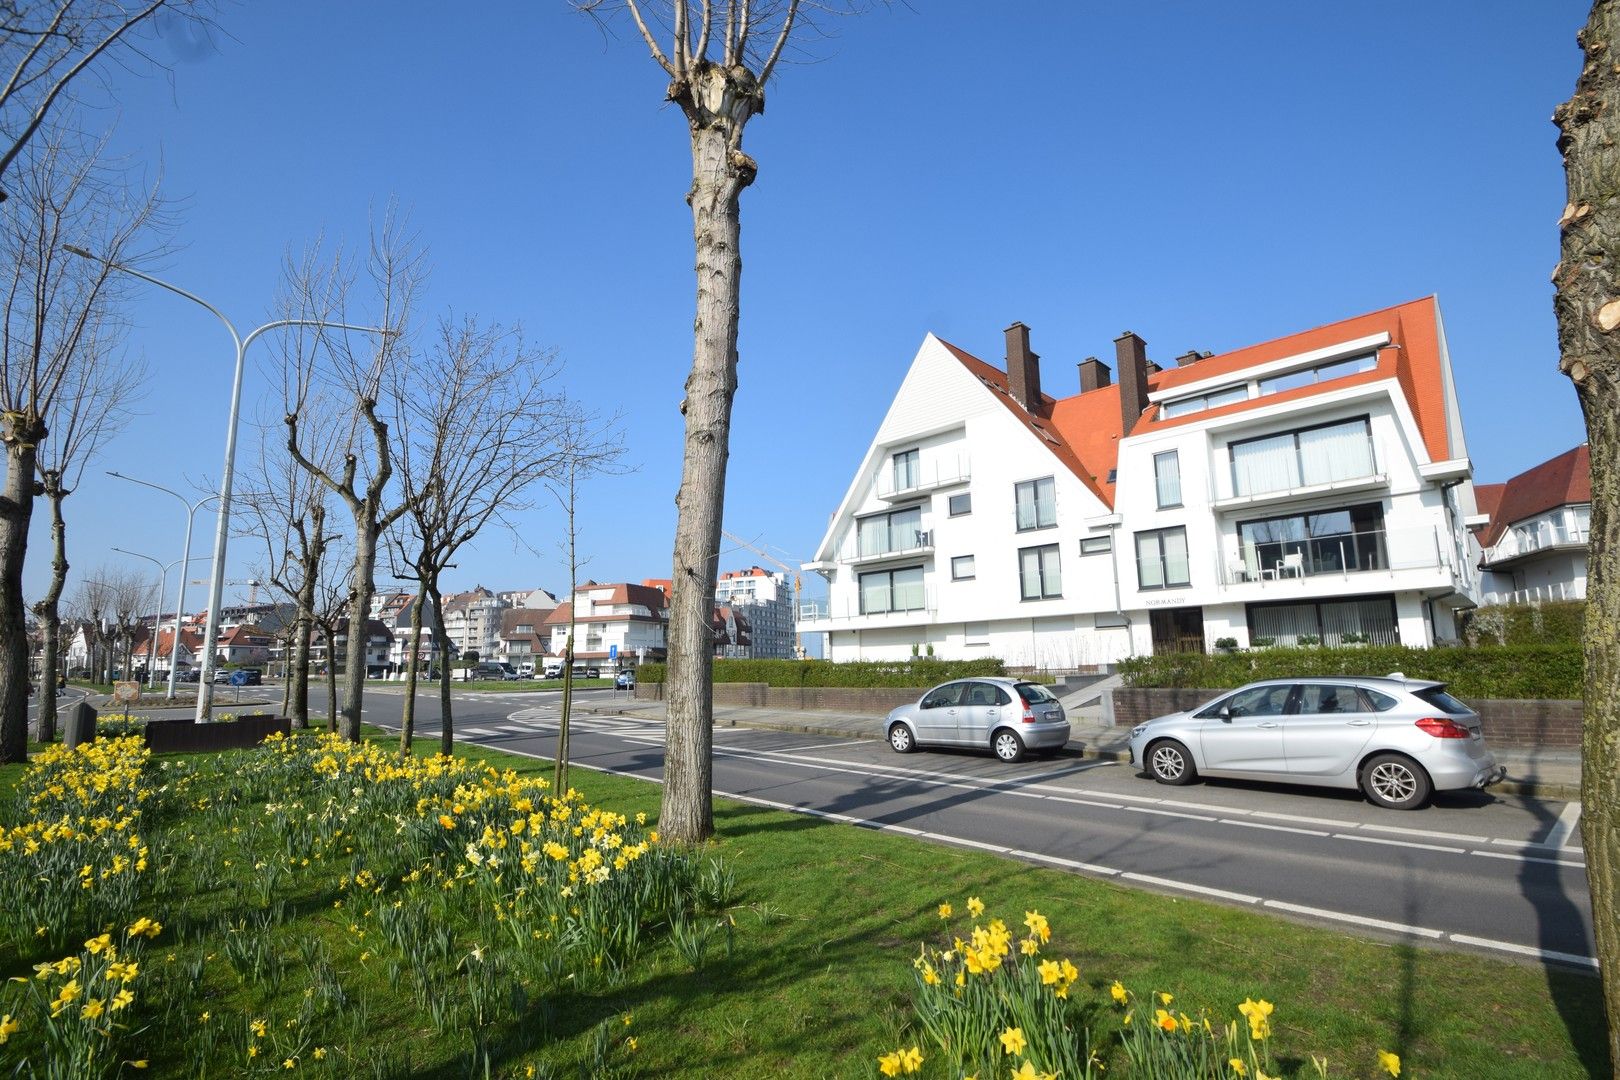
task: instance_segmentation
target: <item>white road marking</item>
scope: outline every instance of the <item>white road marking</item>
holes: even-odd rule
[[[1543,842],[1547,847],[1556,849],[1563,848],[1574,834],[1581,814],[1581,803],[1571,801],[1565,808]]]
[[[1599,965],[1596,958],[1497,941],[1490,939],[1484,939],[1458,934],[1451,934],[1447,937],[1456,943],[1504,951],[1521,955],[1596,969]]]
[[[1132,872],[1121,872],[1120,878],[1175,889],[1179,891],[1190,891],[1200,895],[1209,896],[1243,904],[1256,904],[1261,902],[1262,898],[1215,888],[1180,882],[1165,878]]]
[[[1554,858],[1549,856],[1541,856],[1516,853],[1473,850],[1470,854],[1481,857],[1501,859],[1531,863],[1560,866],[1583,871],[1587,868],[1585,863]]]
[[[1382,837],[1369,836],[1346,833],[1334,833],[1333,838],[1358,842],[1424,850],[1437,851],[1455,854],[1465,854],[1467,849],[1456,847],[1390,839]]]
[[[1273,900],[1263,900],[1262,906],[1303,915],[1404,934],[1440,940],[1446,936],[1445,932],[1436,930],[1340,912]]]

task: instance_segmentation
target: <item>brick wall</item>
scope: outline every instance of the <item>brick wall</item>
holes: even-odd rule
[[[772,687],[761,683],[716,683],[713,687],[713,704],[779,709],[832,711],[880,716],[901,705],[915,702],[927,688]],[[638,683],[635,693],[638,700],[663,700],[664,683]]]
[[[1485,738],[1491,745],[1525,749],[1580,749],[1584,705],[1581,701],[1485,699],[1467,702],[1479,713]],[[1114,725],[1128,727],[1160,715],[1192,708],[1210,701],[1226,691],[1203,689],[1121,688],[1111,690]]]

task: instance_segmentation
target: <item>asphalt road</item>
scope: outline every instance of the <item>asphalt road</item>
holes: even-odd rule
[[[1186,788],[1161,787],[1122,765],[1066,754],[1007,765],[988,754],[943,750],[896,756],[882,740],[849,740],[738,727],[715,729],[714,791],[754,803],[981,849],[1149,889],[1255,908],[1372,935],[1592,969],[1591,917],[1577,804],[1477,793],[1442,794],[1424,811],[1403,813],[1375,809],[1354,793],[1212,781]],[[471,692],[455,697],[456,738],[520,754],[551,757],[561,701],[558,692],[509,694]],[[662,778],[662,722],[576,712],[572,732],[573,764],[655,780]],[[398,692],[368,689],[365,720],[385,729],[397,729],[402,702]],[[439,737],[437,697],[418,699],[418,736]],[[612,700],[613,690],[579,692],[576,703]]]

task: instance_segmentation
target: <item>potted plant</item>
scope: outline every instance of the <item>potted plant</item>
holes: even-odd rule
[[[1224,653],[1232,653],[1237,647],[1238,643],[1236,637],[1227,636],[1218,638],[1214,642],[1215,648]]]
[[[1297,644],[1302,647],[1315,646],[1321,644],[1321,639],[1318,635],[1308,634],[1298,635]]]
[[[1257,636],[1251,638],[1251,647],[1256,648],[1266,648],[1275,644],[1275,638],[1268,636]]]
[[[1340,640],[1342,645],[1363,645],[1368,644],[1370,640],[1368,634],[1352,631],[1343,634]]]

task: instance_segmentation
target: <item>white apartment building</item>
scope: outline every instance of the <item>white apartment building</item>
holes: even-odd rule
[[[754,566],[748,569],[720,573],[716,583],[716,601],[718,605],[735,608],[748,624],[749,644],[742,646],[726,646],[721,655],[760,659],[775,658],[791,659],[797,657],[791,587],[786,574]]]
[[[666,656],[665,626],[667,618],[667,595],[658,587],[626,583],[604,584],[589,582],[579,585],[574,595],[544,616],[548,656],[561,659],[568,644],[568,626],[571,615],[575,623],[575,661],[608,671],[631,667],[643,661],[663,661]]]
[[[1079,394],[1058,399],[1041,392],[1041,367],[1019,322],[1006,330],[1006,372],[930,334],[925,338],[812,560],[803,567],[828,579],[829,600],[801,606],[799,632],[822,634],[829,659],[903,659],[921,651],[952,658],[997,656],[1014,665],[1061,669],[1113,662],[1129,655],[1236,645],[1371,641],[1424,645],[1456,636],[1455,613],[1478,602],[1477,553],[1464,521],[1476,513],[1471,474],[1438,303],[1431,297],[1220,355],[1190,352],[1165,369],[1148,362],[1144,341],[1128,331],[1115,341],[1118,379],[1095,357],[1079,364]]]
[[[460,656],[474,650],[482,659],[494,659],[500,651],[501,612],[504,606],[494,593],[480,585],[467,592],[445,595],[442,599],[444,630]]]
[[[1483,604],[1532,603],[1543,600],[1583,600],[1586,596],[1587,564],[1591,503],[1589,447],[1585,443],[1502,483],[1476,485],[1481,524],[1475,533],[1483,550],[1480,564],[1483,574]]]

